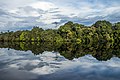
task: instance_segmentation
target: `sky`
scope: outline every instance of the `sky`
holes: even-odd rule
[[[105,20],[109,21],[113,23],[118,22],[120,21],[120,4],[119,6],[120,0],[0,0],[0,31],[6,31],[10,30],[12,31],[21,30],[32,29],[33,26],[39,26],[40,28],[47,29],[55,28],[55,25],[51,23],[58,22],[60,26],[68,21],[71,21],[86,25],[90,25],[94,23],[99,20]]]

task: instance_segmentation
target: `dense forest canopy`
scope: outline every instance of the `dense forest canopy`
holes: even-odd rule
[[[54,42],[58,43],[63,42],[75,42],[79,44],[82,43],[91,43],[98,42],[103,43],[105,42],[118,43],[120,39],[120,22],[115,23],[113,24],[108,21],[102,20],[103,21],[98,21],[90,27],[85,26],[81,24],[75,23],[74,23],[70,21],[61,26],[56,30],[57,29],[50,29],[44,30],[41,28],[37,27],[33,27],[33,29],[31,31],[27,30],[13,32],[8,30],[8,32],[1,32],[0,37],[0,41],[3,42]]]

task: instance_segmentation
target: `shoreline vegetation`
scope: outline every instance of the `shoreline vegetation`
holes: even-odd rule
[[[74,42],[79,44],[83,43],[87,44],[86,43],[90,44],[88,43],[104,43],[108,42],[113,43],[119,43],[120,39],[120,22],[115,23],[113,24],[108,21],[102,20],[104,21],[97,21],[96,23],[89,27],[87,26],[81,25],[83,24],[74,23],[70,21],[61,26],[56,30],[54,29],[50,29],[44,30],[41,28],[37,27],[33,27],[33,29],[29,31],[29,30],[18,31],[14,32],[10,31],[6,32],[1,32],[0,37],[0,42],[53,42],[57,43],[66,42]]]
[[[43,30],[43,29],[38,27],[34,27],[31,31],[27,30],[12,32],[8,31],[0,34],[0,48],[5,48],[18,50],[23,51],[27,51],[29,50],[36,55],[41,54],[45,51],[51,51],[58,52],[66,58],[70,60],[74,59],[75,58],[81,57],[86,55],[89,54],[96,58],[97,60],[104,61],[110,60],[112,57],[116,57],[120,58],[120,48],[119,50],[120,44],[120,22],[114,23],[116,24],[111,24],[110,22],[103,20],[105,21],[98,21],[90,27],[85,26],[80,24],[74,23],[70,21],[65,24],[61,26],[56,30],[55,29],[51,29]]]

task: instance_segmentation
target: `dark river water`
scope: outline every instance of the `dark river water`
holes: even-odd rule
[[[108,44],[101,47],[93,47],[88,45],[86,45],[90,47],[77,46],[77,49],[74,45],[70,44],[62,45],[58,47],[56,46],[49,45],[50,47],[47,45],[42,46],[44,45],[31,44],[31,45],[19,44],[16,43],[16,45],[6,43],[2,43],[0,47],[0,80],[120,80],[120,51],[118,48],[118,47],[111,48],[111,46],[110,44],[108,48]]]

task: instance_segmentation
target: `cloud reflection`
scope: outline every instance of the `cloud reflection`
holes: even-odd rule
[[[105,61],[99,61],[95,59],[95,58],[90,55],[87,55],[83,57],[81,57],[77,59],[70,60],[66,59],[58,53],[56,52],[48,52],[46,51],[39,55],[35,55],[30,51],[25,51],[27,52],[22,51],[18,51],[11,49],[10,50],[6,49],[0,49],[0,66],[3,65],[5,66],[0,69],[0,74],[5,71],[7,70],[8,73],[6,75],[18,73],[20,74],[24,72],[26,73],[24,74],[34,74],[39,75],[38,79],[45,78],[45,80],[46,80],[49,78],[52,80],[55,78],[64,80],[64,79],[69,77],[72,80],[76,80],[83,77],[85,78],[81,80],[87,80],[90,78],[92,79],[93,77],[101,79],[107,79],[111,80],[120,78],[118,75],[119,73],[120,75],[120,59],[115,57],[111,58],[111,60]],[[75,77],[72,79],[73,76],[77,76]],[[63,77],[60,76],[63,75]],[[0,77],[1,79],[1,75]],[[22,80],[21,78],[20,80]],[[93,80],[95,80],[94,78]],[[6,64],[3,64],[4,63]],[[43,77],[40,77],[41,76]],[[54,77],[55,76],[57,77]]]

